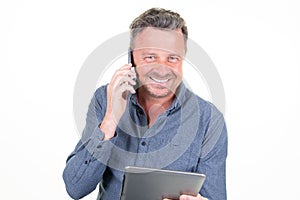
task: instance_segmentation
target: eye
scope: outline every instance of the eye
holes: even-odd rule
[[[156,56],[152,55],[146,55],[144,58],[145,61],[148,62],[152,62],[156,60]]]
[[[170,56],[168,57],[168,61],[172,63],[176,63],[176,62],[180,61],[180,57],[178,56],[173,55],[175,56]]]

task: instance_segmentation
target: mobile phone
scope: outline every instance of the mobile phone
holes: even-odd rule
[[[129,47],[128,52],[128,63],[131,63],[133,68],[134,66],[135,68],[135,65],[133,56],[133,52]]]
[[[133,53],[131,49],[129,47],[128,52],[128,63],[131,63],[132,64],[131,71],[135,72],[135,65],[133,57]],[[135,76],[133,79],[135,82],[137,80]]]

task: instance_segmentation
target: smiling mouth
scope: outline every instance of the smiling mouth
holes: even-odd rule
[[[150,77],[150,79],[158,83],[165,83],[169,81],[169,79],[159,79],[152,77]]]

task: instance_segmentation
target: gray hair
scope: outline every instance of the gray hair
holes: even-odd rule
[[[132,50],[134,46],[134,40],[136,37],[138,33],[142,32],[145,28],[150,27],[166,29],[171,30],[181,29],[181,30],[183,34],[185,45],[185,53],[187,49],[188,30],[184,20],[178,13],[160,8],[151,8],[143,13],[135,19],[134,19],[129,28],[130,28],[130,49]]]

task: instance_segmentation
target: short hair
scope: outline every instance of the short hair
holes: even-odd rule
[[[188,32],[187,27],[185,21],[178,13],[168,10],[161,8],[152,8],[141,14],[141,15],[134,19],[129,28],[130,28],[130,48],[133,49],[134,45],[134,40],[136,37],[138,33],[142,32],[145,28],[150,27],[166,29],[172,30],[181,29],[184,39],[185,47],[185,51],[187,50],[187,46]]]

